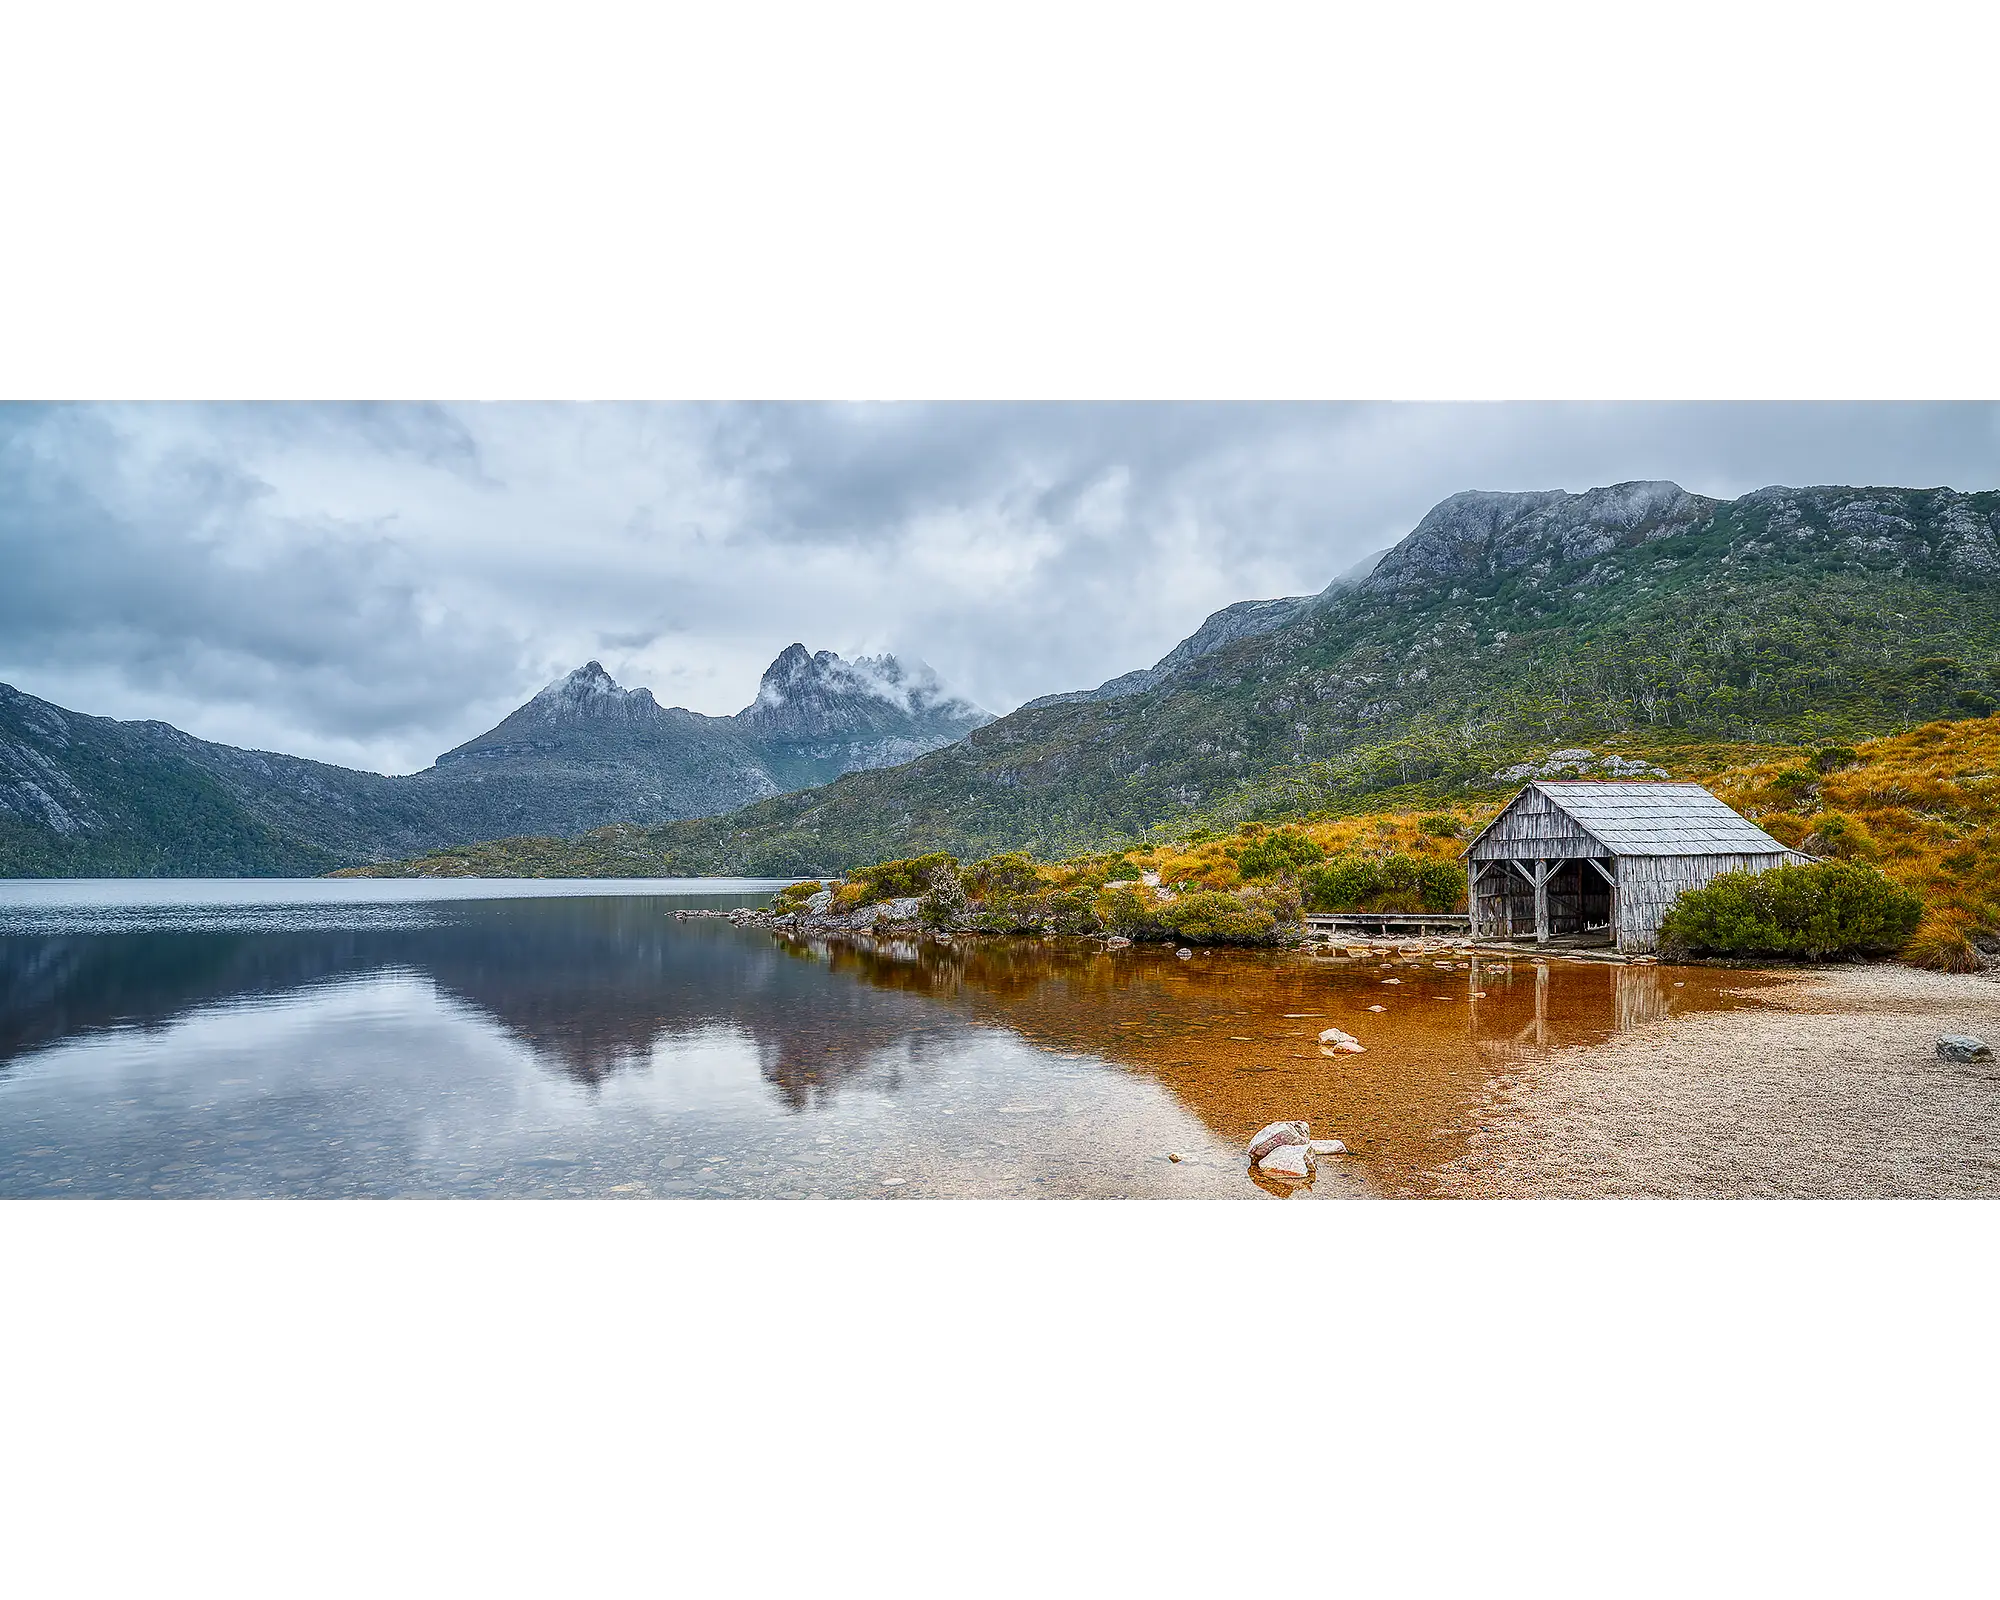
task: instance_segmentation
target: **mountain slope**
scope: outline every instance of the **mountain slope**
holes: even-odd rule
[[[909,764],[758,802],[732,815],[620,835],[621,858],[681,870],[819,871],[940,848],[968,856],[1024,846],[1052,855],[1176,820],[1332,807],[1400,788],[1439,792],[1488,785],[1502,765],[1554,745],[1621,733],[1658,742],[1695,739],[1771,743],[1856,737],[1990,704],[2000,663],[2000,493],[1855,488],[1769,489],[1723,503],[1662,483],[1630,483],[1580,493],[1459,494],[1440,504],[1359,583],[1319,597],[1276,628],[1226,643],[1137,694],[1025,708]]]
[[[756,702],[731,718],[660,707],[647,689],[624,690],[595,661],[548,686],[494,728],[443,755],[424,772],[396,778],[202,741],[161,722],[126,723],[73,713],[0,684],[0,876],[308,874],[511,833],[575,833],[614,822],[650,822],[715,813],[879,762],[909,759],[991,719],[944,689],[929,668],[886,656],[849,663],[793,644],[766,673]]]

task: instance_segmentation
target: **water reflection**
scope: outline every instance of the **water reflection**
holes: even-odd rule
[[[788,943],[717,920],[677,921],[689,898],[605,895],[174,910],[105,906],[73,918],[38,910],[25,926],[0,903],[0,932],[0,1193],[1212,1194],[1257,1197],[1239,1153],[1263,1122],[1302,1116],[1356,1152],[1325,1170],[1314,1194],[1423,1193],[1523,1063],[1549,1049],[1656,1022],[1681,1010],[1741,1004],[1746,975],[1516,960],[1324,960],[1292,954],[1197,954],[1032,941]],[[1315,1041],[1327,1025],[1357,1034],[1368,1053],[1335,1057]],[[759,901],[750,890],[708,905]]]
[[[1286,953],[1202,952],[1184,963],[1157,946],[1104,951],[1092,944],[1008,940],[946,944],[879,941],[852,947],[797,946],[798,952],[880,988],[927,995],[1053,1049],[1087,1051],[1163,1083],[1225,1143],[1240,1147],[1261,1125],[1302,1117],[1361,1156],[1377,1193],[1425,1193],[1436,1166],[1462,1153],[1485,1108],[1509,1095],[1510,1074],[1553,1047],[1587,1044],[1685,1012],[1752,1005],[1757,975],[1702,969],[1413,953],[1338,961]],[[1365,1054],[1343,1055],[1319,1047],[1316,1036],[1326,1027],[1339,1027],[1365,1042]]]

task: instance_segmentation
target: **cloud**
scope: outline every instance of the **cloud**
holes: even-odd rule
[[[2000,485],[2000,408],[1968,404],[1144,405],[305,405],[0,407],[0,678],[79,710],[169,719],[202,736],[403,771],[484,729],[550,679],[591,657],[666,702],[724,714],[750,703],[763,667],[792,639],[848,657],[889,650],[930,661],[950,687],[995,710],[1150,664],[1224,603],[1318,589],[1354,560],[1401,537],[1435,501],[1461,488],[1573,488],[1657,476],[1718,496],[1785,481]]]

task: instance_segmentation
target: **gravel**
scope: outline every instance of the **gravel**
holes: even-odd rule
[[[1938,1060],[1934,1046],[1940,1033],[2000,1036],[2000,976],[1948,976],[1885,964],[1799,973],[1758,992],[1758,1007],[1685,1016],[1643,1026],[1598,1045],[1556,1050],[1538,1066],[1516,1070],[1507,1088],[1492,1082],[1469,1151],[1435,1172],[1435,1194],[1466,1197],[1892,1198],[2000,1196],[2000,1067]]]

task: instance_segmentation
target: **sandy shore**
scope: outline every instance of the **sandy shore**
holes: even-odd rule
[[[1935,1057],[1940,1033],[1972,1033],[2000,1048],[2000,975],[1950,976],[1885,965],[1788,974],[1745,1009],[1660,1020],[1596,1045],[1556,1050],[1535,1067],[1489,1085],[1486,1111],[1466,1153],[1437,1170],[1435,1194],[1463,1197],[1887,1198],[2000,1196],[2000,1063],[1953,1064]]]

